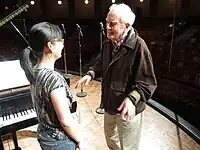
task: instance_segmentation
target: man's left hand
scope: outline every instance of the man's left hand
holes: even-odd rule
[[[121,113],[121,115],[122,119],[126,121],[130,121],[135,115],[135,107],[130,99],[128,97],[124,99],[121,105],[120,105],[118,109]]]

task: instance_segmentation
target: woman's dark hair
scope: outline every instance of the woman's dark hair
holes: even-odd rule
[[[49,42],[54,42],[52,41],[56,39],[59,40],[63,38],[63,36],[62,32],[58,26],[47,22],[43,22],[35,25],[31,28],[29,38],[29,43],[33,51],[37,58],[40,57],[42,57],[43,53],[44,46]]]
[[[34,79],[34,76],[33,67],[37,62],[37,60],[41,58],[43,55],[44,46],[49,42],[53,42],[55,40],[61,40],[63,37],[62,31],[60,30],[59,26],[46,22],[42,22],[37,24],[36,24],[31,28],[29,36],[29,46],[23,50],[22,51],[20,54],[20,64],[22,68],[25,72],[26,76],[30,83],[32,83]]]

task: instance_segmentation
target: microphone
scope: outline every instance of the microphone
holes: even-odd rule
[[[75,25],[78,27],[76,28],[81,29],[79,25],[77,24]]]
[[[66,34],[66,32],[64,24],[61,24],[64,34]]]
[[[103,28],[103,23],[101,22],[99,23],[101,28]]]
[[[83,36],[81,28],[78,24],[76,24],[78,31],[79,31],[81,36]]]
[[[78,24],[76,24],[77,28],[80,33],[81,36],[83,36],[83,34],[81,28]]]
[[[103,24],[102,22],[98,23],[100,24],[100,27],[103,35],[105,35]]]

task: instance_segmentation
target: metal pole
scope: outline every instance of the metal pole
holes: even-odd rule
[[[168,67],[167,73],[169,73],[171,68],[171,64],[172,58],[173,49],[174,35],[175,28],[176,18],[176,10],[177,0],[175,0],[174,3],[174,14],[173,18],[174,16],[173,21],[172,36],[170,50],[169,58]]]
[[[82,59],[81,52],[82,54],[81,49],[81,38],[83,35],[80,27],[77,23],[76,25],[78,30],[78,38],[79,52],[79,60],[80,74],[80,78],[82,78]],[[77,97],[83,97],[87,96],[87,93],[85,92],[83,92],[83,85],[81,82],[81,92],[79,92],[75,95],[77,95]]]

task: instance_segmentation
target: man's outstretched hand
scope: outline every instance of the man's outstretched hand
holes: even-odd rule
[[[75,89],[81,85],[81,84],[85,82],[85,85],[89,85],[88,84],[92,79],[93,78],[89,75],[85,75],[85,76],[80,79],[80,80],[76,82],[75,87]]]

